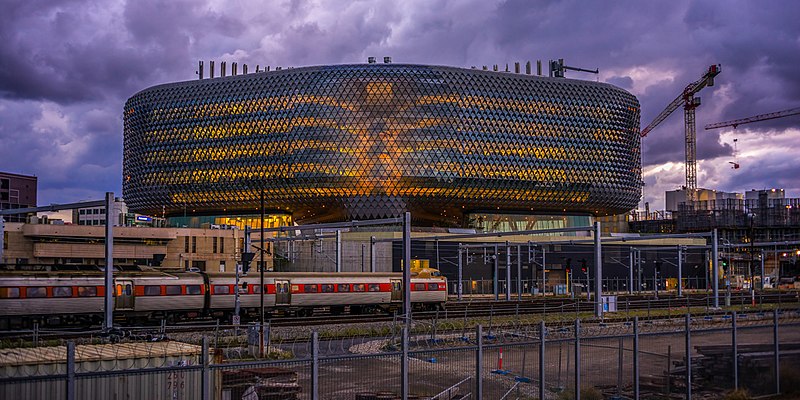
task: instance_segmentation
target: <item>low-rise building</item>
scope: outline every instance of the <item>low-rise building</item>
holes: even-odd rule
[[[114,265],[155,265],[169,269],[193,269],[218,272],[233,271],[240,259],[244,240],[244,232],[236,229],[159,228],[118,226],[114,228]],[[5,223],[1,264],[60,265],[105,265],[104,226],[73,225]]]

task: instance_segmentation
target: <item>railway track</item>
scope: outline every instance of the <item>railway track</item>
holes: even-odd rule
[[[574,314],[594,311],[595,304],[584,299],[554,298],[531,298],[521,301],[498,301],[483,299],[474,299],[448,302],[444,309],[435,311],[416,311],[412,314],[415,320],[438,320],[559,313]],[[678,297],[674,295],[662,295],[657,298],[651,295],[626,295],[618,296],[617,311],[623,313],[627,311],[670,309],[689,307],[708,307],[709,313],[713,313],[710,297],[703,293]],[[388,314],[334,315],[325,313],[306,317],[282,316],[271,318],[269,322],[271,327],[306,327],[328,325],[346,325],[360,323],[372,323],[400,321],[402,317]],[[123,327],[112,332],[113,335],[138,337],[158,339],[159,335],[167,335],[176,333],[229,330],[238,328],[209,319],[203,322],[191,321],[168,326]],[[0,339],[9,340],[34,337],[38,340],[75,338],[84,337],[103,337],[109,334],[96,327],[90,328],[73,328],[7,331],[0,331]],[[755,297],[757,304],[787,304],[800,302],[797,292],[762,293]],[[731,293],[730,305],[752,305],[752,299],[749,293]],[[249,327],[245,321],[238,329],[245,330]],[[720,297],[720,303],[725,305],[724,296]]]

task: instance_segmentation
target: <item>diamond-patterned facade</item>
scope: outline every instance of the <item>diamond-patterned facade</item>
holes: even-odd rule
[[[142,90],[127,101],[124,112],[124,196],[130,209],[141,213],[179,215],[184,213],[229,214],[257,212],[262,191],[269,211],[291,212],[296,219],[321,221],[394,217],[411,210],[415,219],[456,223],[464,213],[477,211],[604,214],[621,213],[632,209],[639,200],[641,175],[638,99],[626,91],[604,83],[447,67],[397,64],[366,64],[308,67],[162,85]]]

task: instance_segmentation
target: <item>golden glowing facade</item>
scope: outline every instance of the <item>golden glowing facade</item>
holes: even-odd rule
[[[148,88],[129,99],[124,109],[124,195],[130,208],[141,213],[179,215],[188,209],[201,214],[255,214],[263,191],[268,212],[290,212],[296,220],[335,220],[381,218],[411,211],[416,219],[457,224],[465,213],[478,212],[601,214],[624,213],[635,206],[640,196],[639,105],[633,94],[604,83],[436,66],[386,64],[308,67],[170,84]]]

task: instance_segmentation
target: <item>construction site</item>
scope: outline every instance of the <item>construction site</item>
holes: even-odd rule
[[[745,193],[730,193],[697,187],[697,150],[696,109],[702,104],[697,94],[704,88],[714,85],[715,77],[722,72],[721,65],[711,65],[700,79],[691,83],[648,125],[641,130],[641,137],[645,137],[680,107],[684,108],[685,152],[685,184],[681,189],[665,192],[666,205],[664,210],[651,212],[646,202],[644,211],[632,211],[628,216],[628,226],[633,233],[660,233],[664,234],[702,232],[717,230],[721,241],[729,246],[724,258],[730,265],[731,275],[751,276],[759,267],[769,271],[775,280],[773,284],[793,285],[800,270],[798,263],[800,254],[800,198],[786,198],[784,189],[776,188],[749,191]],[[705,125],[706,130],[730,127],[793,116],[800,114],[800,107]],[[736,158],[738,139],[733,138],[734,161],[730,161],[731,169],[737,170],[742,167]]]

